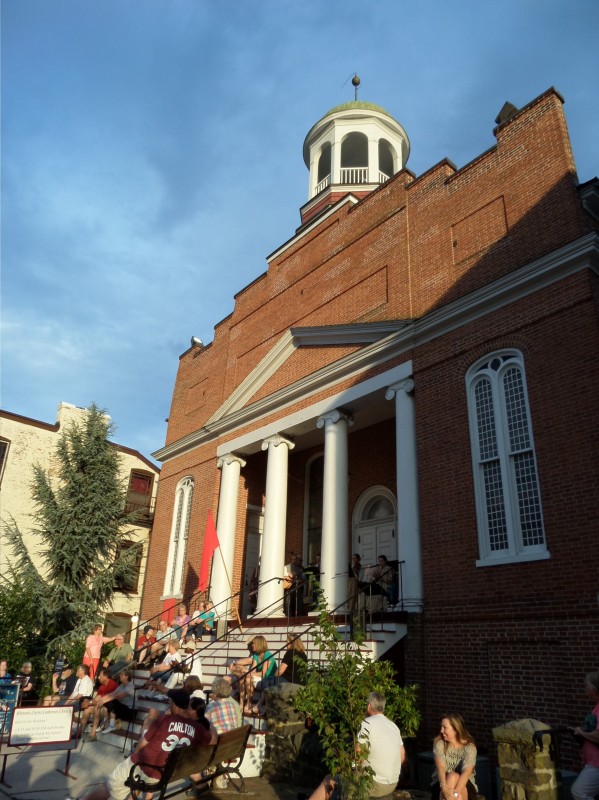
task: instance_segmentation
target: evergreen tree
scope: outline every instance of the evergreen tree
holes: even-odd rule
[[[14,553],[13,576],[28,589],[29,597],[35,603],[37,628],[46,642],[64,643],[88,630],[109,604],[116,586],[131,579],[137,554],[134,548],[124,549],[123,545],[131,534],[130,526],[135,520],[135,515],[125,515],[126,488],[119,476],[119,456],[117,448],[107,440],[113,429],[105,413],[92,404],[84,421],[66,428],[59,441],[56,452],[57,474],[52,476],[38,465],[34,467],[32,493],[36,531],[43,544],[43,566],[39,572],[30,558],[21,533],[14,523],[6,527]]]

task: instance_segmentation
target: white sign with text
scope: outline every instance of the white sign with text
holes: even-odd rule
[[[69,742],[71,737],[71,731],[73,715],[73,706],[63,707],[52,707],[15,708],[9,739],[9,746],[18,746],[38,744],[45,744]]]

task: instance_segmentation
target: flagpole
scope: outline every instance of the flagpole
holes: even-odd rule
[[[221,548],[219,546],[219,552],[221,556],[221,559],[225,573],[230,592],[230,600],[233,594],[231,581],[228,573],[227,566],[224,559]],[[236,615],[242,635],[244,632],[239,611],[239,603],[236,609]]]
[[[215,549],[221,551],[221,558],[230,594],[230,600],[233,593],[230,579],[220,543],[216,526],[213,519],[211,510],[209,508],[206,526],[206,532],[204,541],[198,586],[198,590],[210,593],[212,575],[214,563],[214,555]],[[237,606],[236,615],[242,634],[243,629],[239,612],[239,606]]]

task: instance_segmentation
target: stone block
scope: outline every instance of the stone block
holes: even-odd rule
[[[534,719],[524,719],[509,722],[502,726],[498,726],[492,730],[494,741],[515,744],[531,744],[533,741],[533,734],[540,730],[549,730],[551,727],[544,723]]]

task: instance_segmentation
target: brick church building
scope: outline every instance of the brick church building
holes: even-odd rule
[[[578,181],[560,95],[552,88],[520,109],[506,103],[495,122],[495,145],[460,169],[445,159],[417,177],[406,168],[410,144],[404,128],[381,107],[357,100],[332,109],[310,129],[303,146],[310,187],[299,228],[268,257],[268,270],[235,296],[234,312],[217,324],[210,345],[196,341],[180,358],[165,446],[154,455],[163,463],[142,612],[145,618],[196,591],[208,510],[215,514],[221,552],[212,569],[211,596],[217,604],[245,586],[260,560],[257,614],[279,607],[284,587],[276,580],[294,552],[308,565],[320,554],[321,583],[331,609],[345,602],[349,554],[358,552],[367,566],[383,554],[399,564],[399,608],[409,623],[402,646],[403,676],[421,685],[425,738],[433,734],[444,709],[458,708],[482,743],[489,743],[491,726],[520,717],[575,722],[585,709],[584,673],[597,668],[599,543],[599,180]]]

